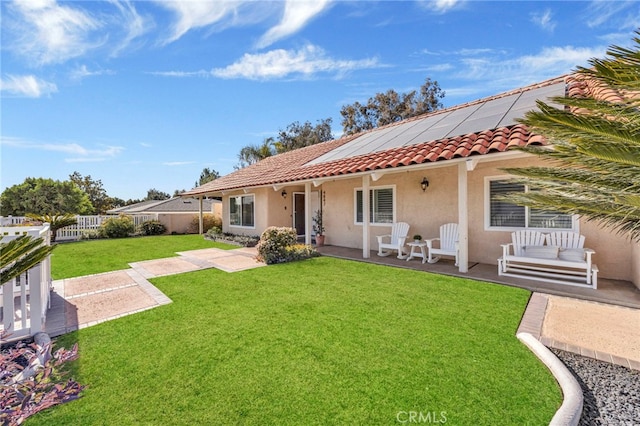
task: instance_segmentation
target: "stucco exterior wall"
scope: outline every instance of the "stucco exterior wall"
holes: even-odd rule
[[[392,173],[385,175],[375,182],[370,181],[370,188],[392,186],[395,190],[395,202],[396,220],[410,223],[409,238],[418,233],[424,238],[438,237],[439,225],[450,222],[458,222],[458,165],[422,171]],[[486,228],[486,177],[507,176],[500,168],[505,166],[504,162],[478,163],[475,169],[467,174],[468,181],[469,261],[496,265],[501,253],[501,244],[510,242],[512,230],[498,230]],[[577,231],[586,236],[585,246],[596,250],[594,259],[600,270],[600,276],[613,279],[629,280],[640,286],[640,249],[626,238],[608,230],[603,229],[595,223],[579,220]],[[322,188],[325,192],[324,218],[327,231],[326,244],[362,249],[362,225],[355,224],[355,188],[362,188],[362,177],[323,183]],[[372,250],[378,249],[376,236],[389,233],[390,225],[375,226],[370,225],[370,246]],[[510,161],[509,166],[521,166],[534,165],[537,159],[527,158]],[[424,193],[420,186],[420,181],[426,176],[430,184]]]
[[[458,222],[458,165],[454,164],[420,171],[408,171],[383,175],[376,181],[370,181],[370,187],[393,187],[395,195],[395,220],[410,223],[409,238],[418,233],[425,239],[438,237],[440,225],[450,222]],[[283,198],[280,189],[276,191],[271,187],[259,188],[246,193],[240,191],[222,197],[223,231],[239,234],[260,235],[267,226],[293,226],[293,192],[304,192],[304,185],[285,186],[288,196]],[[485,224],[488,192],[487,187],[488,177],[507,176],[500,168],[506,165],[505,161],[480,162],[474,170],[467,173],[468,185],[469,263],[482,263],[495,265],[502,252],[500,244],[510,242],[512,230],[489,229]],[[355,190],[362,187],[363,181],[361,176],[324,182],[320,188],[312,187],[312,191],[323,190],[322,204],[326,233],[326,244],[362,249],[363,225],[355,223]],[[595,224],[583,220],[578,222],[577,231],[586,236],[585,246],[595,250],[594,259],[600,270],[601,277],[631,281],[640,288],[640,245],[631,243],[628,238],[602,228]],[[255,194],[255,226],[250,228],[229,225],[229,196]],[[389,234],[391,225],[370,225],[370,246],[373,251],[377,249],[377,235]],[[531,157],[509,161],[509,166],[516,167],[534,165],[538,160]],[[420,183],[424,176],[430,181],[429,187],[423,193]]]
[[[165,225],[167,234],[176,233],[181,234],[188,233],[192,221],[197,221],[200,213],[194,212],[173,212],[171,213],[158,213],[158,221]],[[212,214],[215,216],[221,217],[222,203],[213,203],[211,208],[209,211],[205,210],[203,214]]]
[[[189,213],[184,213],[180,214],[158,214],[158,220],[165,225],[167,229],[166,234],[176,233],[181,234],[186,233],[190,224],[194,217],[197,218],[198,216],[197,214]]]
[[[631,271],[632,281],[636,287],[640,289],[640,243],[636,243],[632,245],[631,253],[632,259]]]

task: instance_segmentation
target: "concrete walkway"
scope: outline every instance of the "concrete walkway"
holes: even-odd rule
[[[517,332],[527,332],[546,346],[582,355],[640,371],[640,310],[632,308],[539,293],[533,293]]]
[[[147,280],[152,278],[211,268],[216,268],[230,273],[264,266],[266,265],[255,260],[256,252],[255,248],[242,248],[230,250],[212,248],[178,253],[177,257],[130,263],[131,269],[54,281],[51,297],[51,307],[47,314],[45,331],[52,337],[121,317],[171,303],[170,299]]]

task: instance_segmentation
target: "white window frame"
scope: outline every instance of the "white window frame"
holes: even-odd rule
[[[234,228],[251,229],[256,229],[256,199],[255,194],[251,193],[243,194],[233,196],[229,196],[228,203],[228,220],[229,226]],[[253,200],[253,225],[251,226],[232,224],[231,221],[231,199],[240,199],[240,208],[242,209],[243,204],[242,199],[246,197],[251,197]],[[243,212],[241,210],[240,215],[241,221],[243,216]]]
[[[370,221],[368,224],[378,226],[392,226],[396,221],[396,215],[397,211],[396,206],[396,193],[397,193],[395,185],[387,185],[383,186],[373,186],[368,189],[372,192],[377,190],[388,189],[392,190],[392,222],[374,222]],[[354,206],[354,215],[353,219],[355,225],[363,226],[363,221],[358,222],[357,218],[358,210],[358,201],[357,196],[358,192],[363,192],[363,187],[354,188],[354,194],[353,198]],[[374,208],[374,206],[372,205],[369,207]]]
[[[500,176],[492,176],[484,178],[484,231],[513,231],[525,229],[529,229],[546,232],[561,231],[572,231],[579,232],[579,224],[578,215],[571,215],[571,228],[542,228],[527,226],[530,218],[530,208],[525,206],[525,222],[524,226],[491,226],[491,182],[496,181],[506,181],[515,179],[515,177],[511,175],[502,175]],[[527,190],[527,186],[525,184],[525,191]]]

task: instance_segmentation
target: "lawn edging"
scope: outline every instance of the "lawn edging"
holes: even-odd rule
[[[553,426],[577,426],[580,420],[583,407],[583,394],[580,386],[576,379],[562,362],[545,346],[532,335],[530,333],[520,332],[516,336],[525,345],[544,363],[554,376],[560,385],[563,395],[563,402],[560,407],[556,412],[549,424]]]

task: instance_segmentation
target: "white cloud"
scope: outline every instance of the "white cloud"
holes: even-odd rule
[[[298,31],[302,28],[313,18],[326,9],[330,4],[330,0],[317,0],[313,1],[303,0],[287,0],[285,4],[283,16],[279,24],[272,28],[260,38],[257,44],[258,48],[264,48],[283,38],[288,36]]]
[[[556,22],[552,21],[552,13],[550,9],[546,9],[545,11],[541,12],[536,12],[531,14],[531,21],[546,31],[553,32],[556,26]]]
[[[591,58],[596,57],[602,57],[606,51],[606,47],[578,48],[570,46],[564,47],[553,47],[545,48],[536,55],[527,55],[513,60],[514,65],[523,70],[530,70],[534,72],[550,72],[560,74],[574,69],[579,65],[587,65],[587,61]]]
[[[598,27],[602,25],[620,25],[619,18],[615,16],[622,16],[621,12],[625,9],[638,6],[636,1],[590,1],[587,13],[587,25],[592,28]],[[634,27],[631,28],[637,27],[637,22],[636,20]]]
[[[172,28],[172,34],[165,41],[165,43],[170,43],[177,40],[192,29],[206,27],[221,21],[226,17],[233,17],[238,14],[238,9],[242,3],[237,1],[223,1],[211,0],[205,1],[201,0],[195,1],[188,0],[167,2],[169,1],[156,0],[157,4],[173,12],[177,15],[177,21]]]
[[[204,77],[211,76],[212,73],[210,71],[200,70],[198,71],[162,71],[148,72],[148,74],[169,77],[185,78],[188,77]]]
[[[505,52],[498,56],[484,57],[463,58],[454,66],[457,71],[454,77],[477,82],[477,85],[464,86],[456,88],[446,88],[447,96],[478,93],[497,92],[508,90],[571,72],[579,65],[585,66],[590,58],[597,57],[603,57],[607,47],[577,48],[570,46],[563,47],[547,47],[535,54],[516,57],[510,57]]]
[[[420,4],[429,9],[442,14],[447,12],[460,6],[464,3],[464,0],[421,0]]]
[[[360,60],[338,60],[327,57],[323,49],[313,45],[308,45],[297,51],[279,49],[260,54],[245,54],[239,61],[224,68],[212,69],[211,75],[222,78],[244,78],[254,80],[281,78],[291,75],[302,75],[308,77],[318,73],[334,73],[338,75],[357,69],[382,67],[376,58],[372,58]]]
[[[116,73],[111,70],[89,70],[86,65],[81,65],[76,68],[72,71],[70,75],[71,79],[76,80],[80,80],[84,78],[102,75],[112,75]]]
[[[24,149],[57,152],[72,156],[64,159],[65,162],[91,162],[104,161],[118,156],[125,148],[118,146],[102,146],[93,149],[87,148],[77,143],[61,143],[39,142],[30,141],[15,137],[3,136],[0,141],[2,145],[7,146]]]
[[[0,79],[0,90],[9,94],[22,97],[38,98],[43,96],[47,96],[58,91],[57,86],[53,83],[47,82],[32,75],[23,75],[19,76],[11,75],[7,75],[6,78]]]
[[[77,8],[59,5],[55,0],[15,0],[10,7],[14,19],[10,20],[9,26],[13,31],[16,37],[12,42],[12,49],[22,56],[29,58],[38,65],[63,62],[69,59],[83,55],[86,51],[100,45],[101,41],[91,41],[90,38],[93,31],[99,28],[101,24],[87,13]]]
[[[116,56],[122,51],[128,48],[134,40],[146,33],[153,25],[152,20],[141,16],[129,0],[119,1],[121,0],[107,0],[117,8],[120,13],[122,18],[118,22],[124,27],[125,33],[121,42],[113,49],[112,56]]]

